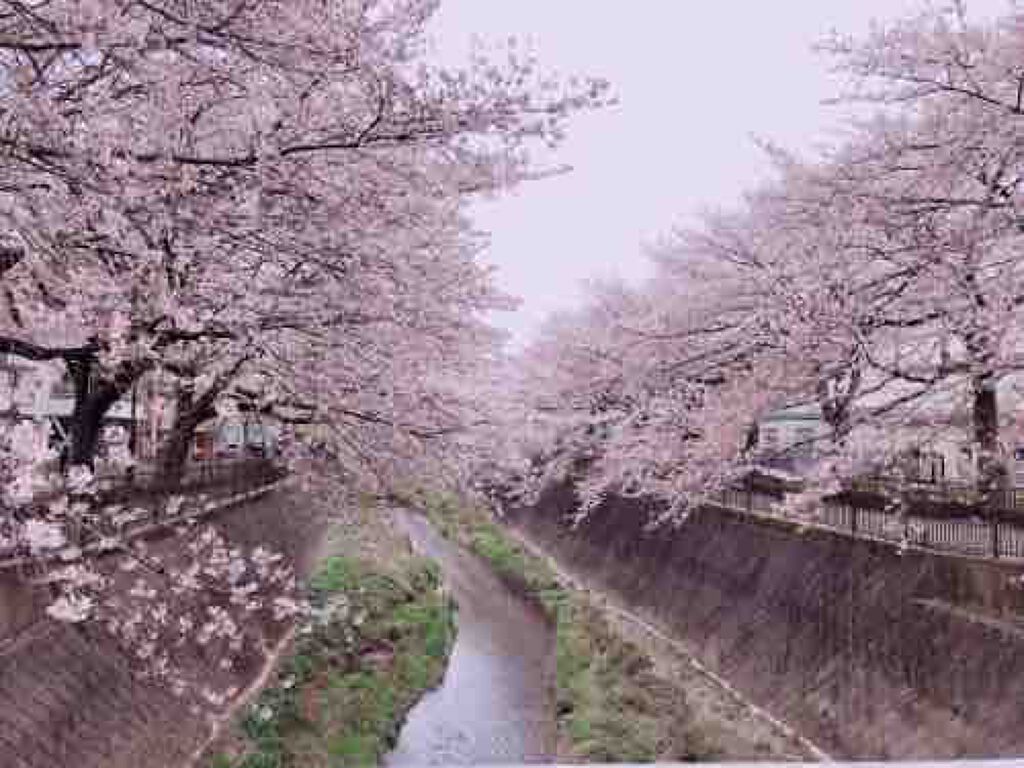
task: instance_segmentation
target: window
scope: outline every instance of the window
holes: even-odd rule
[[[759,440],[759,445],[763,448],[770,451],[775,451],[779,449],[780,445],[780,434],[778,429],[773,427],[762,427],[760,431]]]
[[[70,398],[75,396],[75,392],[74,383],[69,373],[65,371],[59,382],[55,385],[53,392],[53,397],[64,398]]]
[[[813,456],[814,448],[814,442],[816,430],[812,427],[798,427],[795,431],[795,436],[793,448],[794,455],[805,457]]]
[[[243,438],[243,430],[242,425],[236,424],[229,424],[224,427],[223,435],[225,442],[231,445],[241,445]]]
[[[259,423],[250,423],[245,425],[245,442],[248,444],[261,445],[264,441],[264,436],[263,425]]]
[[[919,460],[920,464],[919,471],[919,479],[925,482],[935,483],[940,482],[945,479],[945,458],[942,454],[932,451],[922,452]]]

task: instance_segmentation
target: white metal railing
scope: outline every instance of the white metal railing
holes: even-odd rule
[[[708,500],[711,504],[735,511],[818,525],[854,536],[883,539],[938,551],[947,551],[982,557],[1024,559],[1024,527],[1004,521],[926,518],[914,515],[902,516],[892,511],[856,507],[848,504],[822,504],[810,513],[795,513],[770,494],[733,489],[728,489]]]

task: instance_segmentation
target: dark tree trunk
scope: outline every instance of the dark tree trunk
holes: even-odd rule
[[[818,400],[823,420],[829,429],[834,451],[841,456],[847,451],[849,438],[853,428],[853,405],[860,392],[862,377],[860,365],[854,361],[845,370],[829,376],[820,376],[818,384]],[[852,477],[839,477],[840,487],[845,490],[851,487]],[[852,528],[856,528],[856,513],[850,523]]]
[[[69,434],[70,445],[68,451],[67,464],[71,466],[84,465],[93,468],[102,416],[93,405],[92,378],[93,360],[69,361],[68,368],[73,382],[75,403],[73,409]]]
[[[73,380],[75,392],[75,401],[69,433],[70,444],[67,459],[68,466],[83,465],[93,469],[104,418],[117,401],[129,391],[145,369],[133,363],[126,363],[110,381],[93,382],[94,359],[68,361],[68,368]]]
[[[193,394],[191,388],[179,388],[174,423],[158,455],[158,463],[160,481],[170,486],[178,485],[183,477],[190,447],[199,421],[192,419],[193,405]]]
[[[190,449],[193,443],[198,426],[205,420],[214,416],[215,412],[212,405],[217,393],[211,389],[196,400],[191,389],[181,388],[178,393],[175,421],[165,442],[159,452],[158,464],[161,481],[171,487],[178,485],[183,479]]]
[[[822,413],[822,418],[831,431],[833,441],[840,449],[844,448],[852,430],[852,409],[855,399],[859,395],[862,376],[860,366],[854,362],[842,371],[829,376],[822,376],[818,383],[818,398]]]
[[[1005,469],[1000,455],[997,393],[995,380],[990,376],[980,377],[973,382],[973,393],[972,414],[975,441],[979,450],[978,478],[979,490],[983,494],[995,492],[1000,488],[1005,475]]]
[[[165,484],[170,488],[180,485],[184,476],[189,453],[199,421],[191,419],[177,419],[174,424],[160,453],[158,462],[161,484]]]
[[[992,537],[991,547],[993,555],[999,556],[998,524],[1006,478],[1006,470],[999,448],[998,406],[996,380],[991,375],[976,377],[972,383],[972,415],[975,442],[978,449],[978,483],[977,488],[981,503],[991,523]]]
[[[217,377],[207,390],[197,397],[191,385],[179,385],[177,407],[174,424],[166,441],[159,451],[158,464],[164,482],[173,485],[180,483],[184,475],[189,451],[195,437],[197,427],[204,421],[215,416],[214,403],[233,379],[248,358],[243,357],[235,362],[234,366]]]

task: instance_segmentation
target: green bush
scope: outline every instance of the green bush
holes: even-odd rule
[[[378,745],[377,741],[373,736],[355,733],[345,733],[331,739],[328,747],[328,751],[331,757],[340,759],[343,766],[364,766],[375,765],[379,762]]]
[[[310,586],[314,595],[321,594],[329,594],[350,591],[358,585],[362,570],[357,562],[349,558],[336,556],[326,559],[312,579]]]

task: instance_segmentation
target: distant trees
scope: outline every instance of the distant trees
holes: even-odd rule
[[[876,114],[850,126],[847,142],[810,161],[769,146],[778,173],[775,181],[748,195],[741,211],[709,216],[701,229],[676,233],[657,255],[658,277],[641,289],[603,289],[578,316],[560,321],[524,357],[551,371],[533,379],[536,401],[561,402],[560,438],[590,436],[587,453],[594,456],[583,481],[585,499],[596,500],[606,491],[660,495],[682,508],[693,495],[712,490],[741,470],[751,442],[750,428],[770,410],[798,403],[817,403],[829,431],[818,478],[830,486],[894,455],[909,429],[921,443],[953,429],[951,414],[964,413],[978,460],[980,491],[989,498],[1002,481],[1005,468],[997,387],[1020,369],[1020,309],[1024,295],[1021,213],[1022,116],[1024,26],[1016,13],[989,24],[971,23],[960,4],[946,10],[933,8],[873,32],[862,41],[835,36],[822,45],[850,80],[842,99],[868,102]],[[590,411],[573,407],[589,400]]]

